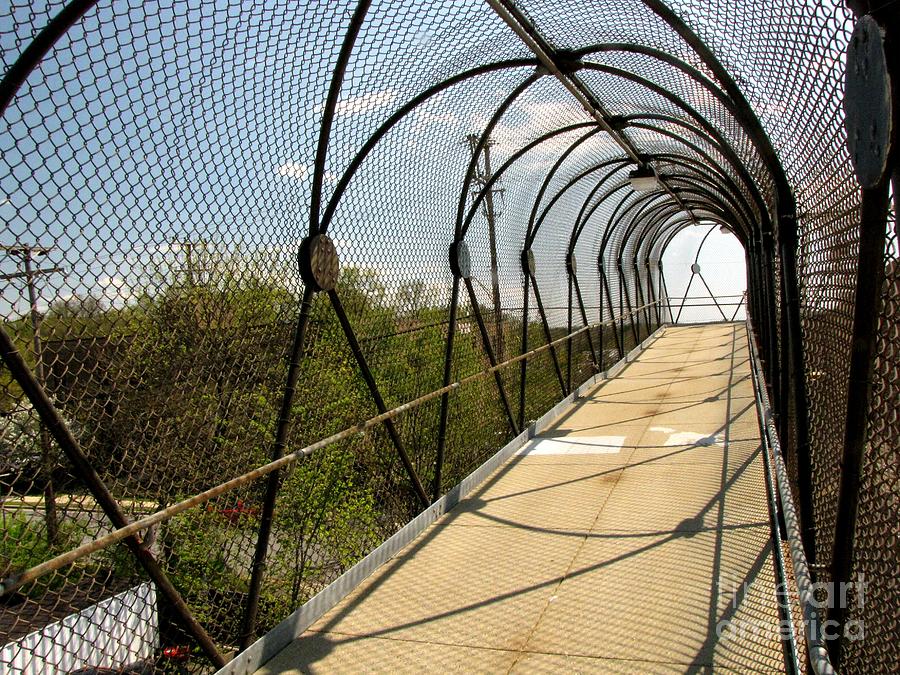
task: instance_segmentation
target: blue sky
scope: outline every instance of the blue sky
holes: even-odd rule
[[[32,77],[7,115],[13,133],[3,135],[0,168],[0,243],[22,242],[56,246],[47,263],[65,266],[66,273],[40,279],[43,301],[92,294],[111,304],[128,302],[143,288],[160,284],[185,264],[184,240],[203,242],[210,250],[237,249],[251,260],[250,273],[270,276],[296,289],[295,249],[308,228],[308,205],[316,134],[332,62],[352,3],[309,3],[267,18],[278,30],[257,31],[263,10],[250,2],[207,4],[176,2],[154,7],[103,3],[64,39],[52,57]],[[479,130],[507,92],[530,72],[521,68],[461,85],[402,122],[371,155],[346,194],[331,231],[346,264],[374,269],[389,285],[422,278],[444,293],[449,280],[445,254],[468,152],[464,135]],[[463,1],[448,4],[442,13],[430,13],[397,1],[377,3],[362,34],[336,114],[325,184],[326,197],[362,139],[427,81],[436,81],[489,51],[492,59],[524,54],[522,46],[508,38],[508,29],[479,2]],[[572,136],[551,141],[526,155],[504,180],[500,223],[504,305],[520,306],[518,253],[536,182]],[[495,167],[519,145],[556,125],[584,119],[583,114],[549,77],[531,88],[496,128]],[[575,212],[585,192],[573,191],[571,203],[560,203],[535,244],[551,254],[538,272],[547,304],[560,304],[566,292],[560,276],[568,228],[560,219]],[[479,215],[469,235],[478,277],[487,280],[486,229]],[[730,271],[716,276],[729,289],[741,280],[721,261],[728,247],[715,236],[707,245],[712,263]],[[615,150],[603,135],[570,160],[573,168]],[[1,314],[25,311],[22,283],[4,286]],[[437,60],[430,56],[434,43],[456,35],[458,49]],[[595,255],[596,239],[585,236],[577,251],[583,269]],[[7,62],[18,48],[10,33],[0,33]],[[583,272],[586,298],[596,296],[591,275]],[[0,261],[2,272],[15,271],[15,260]],[[679,283],[675,276],[668,283],[674,296]],[[610,210],[598,211],[599,223]]]

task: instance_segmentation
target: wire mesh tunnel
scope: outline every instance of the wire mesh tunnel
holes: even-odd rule
[[[833,667],[850,672],[893,672],[898,667],[900,362],[896,136],[900,5],[889,2],[512,1],[249,2],[10,2],[0,13],[2,152],[0,175],[3,369],[0,373],[0,670],[19,673],[37,660],[64,673],[88,664],[213,671],[300,607],[591,377],[607,370],[661,327],[685,320],[747,320],[754,331],[786,472],[812,582],[866,581],[865,593],[825,612],[837,628],[827,647]],[[747,284],[726,298],[699,254],[716,237],[740,244]],[[691,271],[685,293],[669,296],[672,263]],[[685,259],[667,262],[679,235],[699,244]],[[48,625],[61,632],[49,657],[42,651]],[[103,652],[88,636],[100,633],[114,646]],[[846,629],[864,625],[864,640]]]

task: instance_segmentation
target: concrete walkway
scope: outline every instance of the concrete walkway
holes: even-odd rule
[[[316,672],[635,672],[783,671],[762,457],[743,324],[671,327],[633,364],[578,402],[443,518],[429,528],[265,667],[259,673]]]

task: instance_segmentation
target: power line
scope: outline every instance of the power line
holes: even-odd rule
[[[498,360],[503,361],[504,347],[502,320],[502,310],[499,281],[498,258],[496,239],[496,220],[500,213],[496,211],[493,197],[495,192],[502,195],[504,189],[497,187],[492,187],[486,190],[483,208],[488,227],[489,243],[492,283],[492,296],[496,326],[496,350]],[[495,142],[488,138],[485,143],[482,151],[484,158],[484,169],[482,170],[476,157],[474,184],[484,190],[493,177],[490,160],[490,150]],[[475,155],[478,147],[479,137],[475,134],[470,134],[466,136],[471,152]],[[477,197],[477,193],[473,192],[473,197]]]
[[[40,331],[42,316],[38,308],[38,295],[36,287],[36,279],[51,274],[64,272],[63,267],[33,268],[35,257],[48,255],[53,248],[19,244],[0,248],[9,255],[22,261],[22,272],[1,275],[4,280],[24,278],[26,282],[29,302],[33,345],[35,360],[35,376],[40,384],[44,384],[44,370],[42,345]],[[42,455],[42,468],[45,474],[44,501],[48,543],[54,545],[58,537],[58,521],[52,472],[53,466],[49,433],[42,423],[40,429],[40,440]]]

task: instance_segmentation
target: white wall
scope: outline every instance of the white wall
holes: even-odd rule
[[[87,666],[117,668],[153,657],[159,643],[158,618],[155,586],[149,581],[103,601],[5,646],[0,651],[0,672],[4,675],[30,675],[64,673]]]

